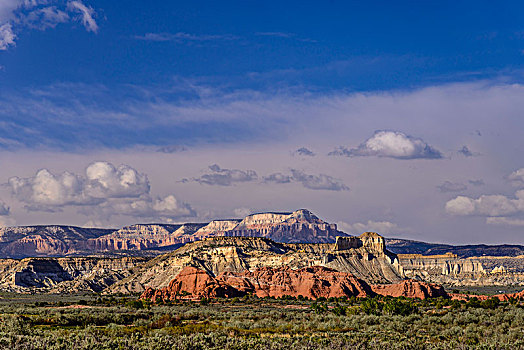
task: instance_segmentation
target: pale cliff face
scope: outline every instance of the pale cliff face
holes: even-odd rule
[[[259,225],[270,225],[283,223],[291,214],[271,213],[263,213],[261,214],[255,214],[248,216],[239,223],[238,228],[242,228]]]
[[[239,220],[215,220],[213,221],[212,221],[207,225],[199,229],[196,233],[197,235],[200,234],[212,232],[223,232],[228,231],[233,229],[239,224]]]

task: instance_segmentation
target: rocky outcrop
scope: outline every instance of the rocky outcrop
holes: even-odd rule
[[[156,290],[150,287],[142,294],[141,298],[150,300],[154,302],[188,298],[192,299],[220,297],[228,297],[241,296],[251,293],[261,297],[276,297],[289,296],[296,297],[300,296],[315,299],[322,297],[364,297],[373,295],[371,287],[363,281],[356,278],[350,274],[319,266],[314,266],[296,270],[286,267],[273,268],[265,267],[239,273],[227,272],[215,278],[204,271],[193,267],[186,267],[171,281],[167,287]]]
[[[425,280],[429,280],[433,277],[442,275],[447,276],[462,276],[462,277],[483,275],[487,273],[480,261],[476,259],[460,259],[457,255],[450,253],[445,254],[424,256],[420,254],[399,254],[398,257],[407,277],[416,278],[420,278]]]
[[[191,266],[204,270],[215,278],[226,272],[240,273],[266,267],[275,268],[286,266],[294,270],[314,266],[321,266],[350,274],[369,283],[386,283],[397,282],[403,279],[402,270],[395,255],[385,250],[380,251],[380,236],[376,235],[373,240],[369,240],[367,233],[361,241],[359,237],[351,239],[360,242],[353,247],[347,247],[341,242],[348,238],[339,238],[338,243],[330,244],[291,244],[279,243],[263,238],[239,237],[215,237],[188,244],[173,252],[157,257],[140,267],[134,269],[133,274],[109,288],[108,292],[143,292],[148,286],[157,289],[165,287],[185,266]]]
[[[486,256],[471,258],[461,258],[452,253],[437,255],[405,254],[397,255],[406,277],[433,283],[444,284],[452,286],[483,286],[496,285],[500,286],[509,285],[524,285],[524,257],[494,257]]]
[[[400,283],[385,285],[373,285],[372,289],[374,293],[385,296],[416,298],[423,299],[437,297],[443,297],[447,298],[448,294],[442,286],[435,284],[428,283],[412,280],[405,280]]]
[[[124,257],[123,258],[26,258],[21,260],[9,259],[0,260],[0,291],[28,293],[33,292],[52,292],[57,293],[64,292],[71,293],[83,291],[99,292],[130,274],[130,269],[147,260],[143,258]]]

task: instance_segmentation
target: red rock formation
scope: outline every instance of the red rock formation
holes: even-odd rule
[[[148,287],[140,298],[153,300],[153,302],[173,300],[186,297],[193,299],[223,297],[245,296],[245,292],[236,289],[226,284],[222,281],[214,278],[204,271],[191,266],[187,266],[172,280],[166,288],[156,290]]]
[[[336,297],[351,296],[364,297],[374,295],[369,285],[350,274],[319,266],[315,266],[294,270],[288,267],[274,268],[266,267],[258,269],[252,272],[248,271],[240,273],[225,273],[215,278],[203,271],[193,267],[186,267],[169,283],[168,287],[157,290],[149,288],[142,294],[141,298],[150,299],[154,302],[161,300],[165,301],[183,297],[189,298],[216,297],[228,297],[241,296],[249,293],[253,293],[260,297],[280,297],[286,295],[296,297],[301,296],[313,299],[321,297]]]
[[[512,299],[516,299],[523,300],[524,298],[524,289],[523,291],[515,293],[507,294],[499,294],[492,296],[496,298],[497,298],[502,301],[506,301]]]
[[[455,293],[451,293],[450,296],[452,300],[459,300],[466,301],[473,298],[476,298],[481,301],[487,300],[491,298],[497,298],[501,301],[507,301],[511,299],[513,299],[524,300],[524,289],[523,291],[515,293],[504,294],[488,295],[477,295],[467,294]]]
[[[241,285],[252,285],[254,293],[260,297],[280,297],[286,295],[295,297],[302,296],[314,299],[321,297],[340,297],[349,296],[365,297],[373,294],[370,286],[363,281],[356,278],[351,274],[337,271],[329,268],[318,266],[315,266],[294,270],[288,267],[274,268],[266,267],[258,269],[252,272],[246,271],[234,277],[230,275],[226,278],[226,282],[235,286],[238,280],[243,280]]]
[[[399,297],[402,296],[410,298],[417,298],[424,299],[434,297],[449,297],[442,286],[434,284],[412,280],[405,280],[398,284],[380,285],[373,285],[372,290],[377,294],[385,296]]]

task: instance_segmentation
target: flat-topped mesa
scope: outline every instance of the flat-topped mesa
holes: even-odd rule
[[[366,232],[358,236],[346,236],[348,237],[337,236],[333,251],[342,251],[352,249],[357,249],[363,246],[366,250],[374,252],[385,253],[386,249],[385,242],[383,237],[377,233],[373,232]]]
[[[219,236],[224,235],[224,233],[233,229],[239,224],[240,220],[238,219],[231,219],[227,220],[213,220],[208,224],[202,227],[197,231],[195,232],[195,236],[202,238],[212,236]]]
[[[344,235],[344,233],[337,230],[336,224],[330,224],[318,218],[309,211],[305,209],[301,209],[291,213],[262,213],[250,215],[243,220],[233,229],[225,234],[229,236],[241,236],[266,237],[279,242],[292,243],[303,243],[307,242],[314,243],[329,243],[334,242],[336,235]]]
[[[286,221],[292,213],[259,213],[250,215],[245,218],[238,224],[236,228],[239,229],[257,228],[262,226],[280,224]]]

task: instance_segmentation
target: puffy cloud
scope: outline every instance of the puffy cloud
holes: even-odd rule
[[[524,168],[521,168],[511,173],[508,177],[508,179],[513,185],[518,186],[524,186]]]
[[[337,155],[350,157],[357,156],[369,156],[386,157],[398,159],[438,159],[442,158],[442,154],[437,150],[419,138],[416,138],[397,131],[377,131],[374,135],[356,148],[351,149],[341,146],[328,154],[331,155]]]
[[[502,216],[513,215],[524,211],[524,189],[516,192],[515,199],[509,198],[503,195],[483,195],[476,199],[463,196],[459,196],[447,202],[445,206],[445,210],[452,215],[463,215],[496,216]]]
[[[94,9],[85,5],[80,1],[70,1],[67,6],[70,11],[76,12],[80,14],[80,19],[86,29],[87,30],[96,33],[98,30],[98,26],[96,22],[93,17],[95,12]]]
[[[49,211],[60,211],[62,206],[71,205],[93,205],[103,201],[86,194],[86,179],[80,176],[67,172],[58,175],[54,175],[46,169],[42,169],[37,172],[34,177],[26,178],[13,177],[8,180],[8,184],[17,199],[27,204],[28,210]]]
[[[307,148],[306,147],[302,147],[293,152],[293,155],[300,156],[315,156],[315,153]]]
[[[307,174],[300,170],[295,169],[291,169],[292,175],[293,180],[301,183],[304,187],[315,190],[347,191],[350,188],[339,180],[325,174],[313,175]]]
[[[458,153],[464,155],[462,156],[469,157],[478,156],[479,154],[480,153],[473,152],[466,146],[464,145],[461,149],[457,151]]]
[[[280,173],[274,173],[264,177],[264,182],[281,184],[294,182],[302,184],[302,186],[309,189],[318,190],[346,191],[350,188],[339,180],[331,176],[324,174],[314,175],[308,174],[301,170],[295,169],[291,169],[291,175],[288,175]]]
[[[77,175],[66,171],[56,176],[46,169],[39,170],[32,178],[11,177],[8,182],[13,194],[21,201],[27,204],[27,209],[42,211],[60,211],[62,206],[73,205],[81,206],[99,204],[110,198],[135,198],[149,193],[150,187],[147,176],[126,165],[121,165],[117,168],[106,162],[96,162],[89,165],[86,169],[85,176]]]
[[[127,165],[121,165],[116,169],[112,164],[105,162],[95,162],[86,168],[86,177],[88,181],[88,187],[86,188],[88,195],[97,198],[109,198],[138,197],[149,192],[150,188],[150,184],[146,175],[141,173]]]
[[[462,183],[454,183],[449,181],[445,181],[445,182],[438,186],[436,187],[438,188],[440,192],[444,193],[453,192],[458,192],[463,191],[467,189],[467,186]]]
[[[215,164],[208,167],[209,173],[196,178],[190,180],[186,179],[183,179],[182,182],[194,181],[202,184],[213,185],[226,186],[230,186],[236,183],[248,182],[253,181],[258,179],[258,176],[256,172],[252,170],[226,169],[222,168],[219,165]]]
[[[150,193],[150,183],[146,175],[127,165],[121,165],[117,167],[110,163],[101,161],[90,164],[83,175],[74,174],[67,171],[59,174],[54,174],[46,169],[39,170],[33,177],[25,178],[13,177],[8,180],[8,185],[16,198],[25,204],[28,210],[37,211],[58,212],[69,206],[77,207],[79,212],[85,215],[102,217],[107,219],[115,215],[131,216],[144,218],[173,220],[177,218],[195,216],[196,212],[189,204],[179,201],[174,195],[170,194],[163,197],[152,197]],[[7,210],[0,205],[0,212]]]
[[[15,41],[16,37],[12,29],[12,25],[8,23],[1,25],[1,22],[0,24],[0,50],[6,50],[10,46],[15,45]]]
[[[394,223],[387,221],[375,221],[369,220],[365,223],[356,223],[352,224],[344,222],[337,222],[337,227],[341,230],[348,233],[355,234],[359,234],[365,232],[375,232],[383,234],[388,234],[398,229],[398,225]]]
[[[463,196],[459,196],[451,200],[446,203],[445,208],[446,212],[455,215],[472,215],[475,211],[475,205],[474,200],[468,197]]]

